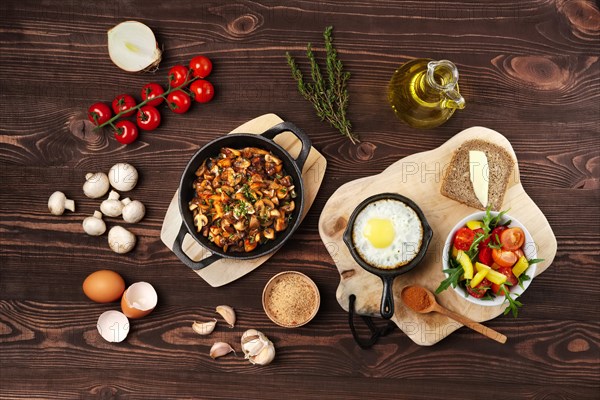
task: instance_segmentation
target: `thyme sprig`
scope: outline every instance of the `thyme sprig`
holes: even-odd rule
[[[349,99],[347,84],[351,74],[343,71],[343,63],[337,56],[337,52],[333,45],[332,31],[334,27],[328,26],[323,33],[326,55],[326,67],[327,81],[323,76],[312,49],[312,45],[308,42],[306,54],[310,63],[312,83],[306,81],[295,60],[290,53],[286,52],[287,62],[291,69],[292,76],[297,83],[298,90],[303,97],[311,103],[322,121],[327,121],[344,136],[348,137],[353,144],[360,142],[357,134],[352,131],[352,126],[347,116],[347,110]]]

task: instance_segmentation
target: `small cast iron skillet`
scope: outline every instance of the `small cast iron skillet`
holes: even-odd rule
[[[311,142],[304,132],[290,122],[283,122],[260,134],[231,134],[223,136],[210,142],[196,152],[187,165],[182,175],[179,187],[179,207],[182,220],[182,224],[173,245],[173,251],[183,263],[194,270],[199,270],[223,258],[238,260],[246,260],[260,257],[273,252],[280,248],[289,238],[298,227],[304,206],[304,187],[301,172],[311,148]],[[196,177],[195,172],[206,159],[216,156],[224,146],[236,149],[248,147],[255,147],[272,152],[277,157],[282,160],[284,169],[292,178],[297,196],[294,200],[295,206],[286,230],[277,233],[276,238],[260,245],[250,252],[225,252],[197,231],[193,221],[193,213],[189,209],[189,203],[195,195],[195,191],[192,185]],[[289,153],[273,141],[274,136],[289,130],[301,141],[302,147],[298,156],[294,161]],[[199,244],[211,252],[211,256],[197,262],[190,259],[182,250],[182,244],[186,233],[191,235]]]
[[[393,282],[396,277],[413,269],[418,265],[425,255],[433,234],[432,230],[420,208],[411,200],[404,196],[394,193],[383,193],[369,197],[359,204],[353,212],[349,220],[343,236],[343,240],[357,263],[365,270],[381,278],[383,282],[383,290],[380,311],[382,317],[389,320],[394,314]],[[404,203],[416,212],[420,220],[422,226],[423,234],[421,246],[418,253],[408,264],[392,269],[382,269],[372,266],[363,260],[355,248],[352,237],[352,230],[357,216],[368,204],[385,199],[390,199],[397,200]]]

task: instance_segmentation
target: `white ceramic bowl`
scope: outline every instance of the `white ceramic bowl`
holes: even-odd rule
[[[442,259],[443,270],[450,268],[449,263],[449,253],[452,246],[455,233],[461,228],[466,225],[466,222],[473,220],[482,220],[486,213],[484,211],[480,211],[467,216],[457,223],[451,231],[446,239],[443,250]],[[511,221],[509,227],[519,227],[525,232],[525,242],[523,248],[525,255],[529,260],[537,258],[537,246],[526,227],[513,217],[505,213],[500,223]],[[495,306],[500,305],[506,301],[504,295],[498,295],[492,300],[488,300],[478,299],[471,296],[461,287],[457,286],[454,290],[463,298],[468,301],[483,306]],[[511,294],[522,294],[530,285],[536,273],[537,264],[533,264],[527,269],[526,273],[531,279],[523,282],[524,289],[519,286],[511,289]],[[495,217],[499,212],[492,212]],[[449,274],[445,274],[447,278]]]

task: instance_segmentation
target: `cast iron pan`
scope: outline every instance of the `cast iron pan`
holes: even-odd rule
[[[383,282],[383,290],[380,311],[382,317],[389,320],[394,314],[393,282],[396,277],[409,271],[416,267],[424,257],[432,237],[433,233],[424,215],[418,206],[411,200],[404,196],[394,193],[383,193],[369,197],[359,204],[353,212],[348,222],[343,238],[344,241],[356,262],[365,270],[381,278]],[[364,261],[356,250],[352,238],[352,232],[354,223],[357,216],[369,203],[385,199],[394,199],[402,202],[414,210],[417,214],[420,220],[422,226],[423,232],[422,244],[418,253],[408,264],[392,269],[382,269],[374,267]]]
[[[273,252],[280,248],[289,238],[298,227],[304,206],[304,187],[301,172],[311,148],[311,142],[304,132],[290,122],[283,122],[260,134],[231,134],[223,136],[210,142],[196,152],[189,162],[184,171],[180,181],[178,202],[182,220],[182,224],[173,245],[173,250],[180,260],[194,270],[199,270],[223,258],[238,260],[246,260],[260,257]],[[195,173],[205,159],[216,156],[223,147],[238,149],[252,146],[260,148],[271,152],[283,161],[284,169],[293,179],[297,196],[294,200],[295,208],[291,215],[291,219],[286,230],[278,233],[275,239],[260,245],[254,250],[248,253],[238,252],[225,252],[196,231],[193,221],[193,213],[188,209],[189,201],[196,195],[192,185],[196,177]],[[272,140],[275,136],[286,131],[290,131],[302,142],[302,148],[296,160],[293,159],[288,152]],[[198,243],[211,252],[211,256],[197,262],[190,259],[182,250],[182,244],[186,233],[191,235]]]

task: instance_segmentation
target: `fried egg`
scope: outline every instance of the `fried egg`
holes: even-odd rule
[[[400,201],[392,199],[384,199],[369,204],[359,212],[355,219],[352,232],[353,243],[357,252],[364,261],[374,267],[381,269],[393,269],[407,264],[416,257],[422,245],[423,229],[418,214],[410,207]]]

